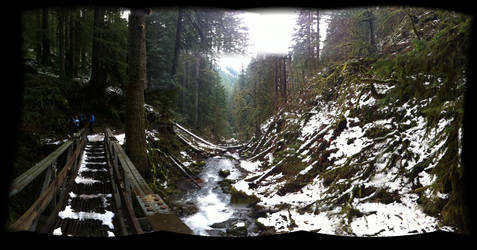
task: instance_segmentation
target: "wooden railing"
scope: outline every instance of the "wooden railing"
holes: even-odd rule
[[[39,196],[26,212],[9,227],[9,231],[36,231],[39,218],[51,202],[53,202],[53,210],[48,217],[47,224],[52,221],[60,209],[56,204],[63,204],[66,194],[65,190],[71,185],[77,172],[80,161],[80,155],[84,148],[86,142],[87,126],[74,135],[74,138],[65,142],[53,152],[24,173],[12,181],[9,192],[9,198],[19,193],[37,178],[46,170],[46,174],[40,192]],[[66,153],[66,163],[57,174],[58,166],[58,159]]]
[[[170,209],[165,203],[159,195],[155,194],[138,171],[114,136],[110,129],[106,129],[105,134],[105,144],[107,156],[114,175],[113,188],[119,194],[115,196],[116,202],[116,206],[119,207],[123,204],[125,209],[121,209],[126,212],[126,220],[130,229],[128,233],[133,233],[140,234],[144,232],[135,213],[133,205],[133,197],[137,201],[145,216],[151,216],[158,213],[170,213]]]
[[[69,140],[64,143],[57,149],[26,172],[13,180],[8,197],[16,195],[46,171],[39,197],[23,215],[9,227],[9,231],[36,231],[44,233],[50,233],[59,211],[64,203],[76,177],[81,160],[81,156],[87,141],[87,126]],[[148,223],[153,228],[163,228],[164,222],[159,220],[157,215],[172,215],[171,210],[161,197],[153,192],[124,151],[112,133],[110,129],[105,129],[105,150],[113,191],[113,195],[121,235],[138,234],[145,233],[140,224]],[[52,208],[41,227],[37,229],[39,218],[53,202]],[[66,164],[57,172],[58,159],[66,153]],[[145,217],[137,218],[134,207],[136,200]],[[190,230],[183,224],[184,231]]]

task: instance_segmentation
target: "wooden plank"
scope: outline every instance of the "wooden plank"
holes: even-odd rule
[[[186,225],[174,214],[164,214],[158,213],[151,216],[148,216],[147,219],[154,231],[166,231],[179,233],[184,234],[193,234],[192,230]]]
[[[120,174],[118,163],[118,151],[117,147],[120,147],[112,133],[110,129],[106,129],[106,139],[108,159],[110,162],[110,169],[114,171],[115,174],[111,173],[113,178],[113,184],[114,182],[118,183],[117,188],[117,192],[120,192],[120,197],[116,197],[117,195],[115,194],[115,198],[119,201],[123,200],[127,216],[126,218],[130,226],[134,233],[142,235],[143,231],[136,217],[133,207],[131,197],[128,186],[126,182],[123,178],[124,175]],[[116,142],[116,146],[112,145]],[[113,140],[110,139],[114,138]]]
[[[30,183],[35,179],[44,171],[55,161],[57,160],[60,155],[72,145],[73,141],[69,140],[61,145],[60,147],[49,155],[19,176],[12,181],[10,188],[9,197],[11,197],[16,194],[22,190]]]
[[[116,178],[121,178],[120,172],[117,165],[119,165],[123,173],[123,185],[119,185],[119,187],[122,191],[122,197],[125,201],[125,206],[130,216],[127,218],[131,220],[130,224],[133,224],[133,228],[140,227],[135,230],[141,231],[138,233],[143,233],[132,207],[132,203],[126,199],[132,195],[127,192],[128,188],[123,186],[126,185],[131,185],[131,190],[144,211],[145,214],[148,214],[147,219],[150,223],[155,231],[164,230],[192,234],[192,232],[175,214],[167,213],[169,210],[165,209],[166,213],[162,212],[152,214],[148,213],[144,202],[149,200],[150,197],[157,197],[164,205],[168,205],[156,194],[154,194],[152,190],[137,170],[117,141],[108,139],[107,143],[111,144],[111,151],[112,149],[111,155],[116,155],[117,158],[120,164],[114,164]],[[112,132],[107,128],[106,133],[107,138],[112,138]],[[150,204],[148,207],[150,209],[154,207]],[[112,159],[114,162],[116,159]]]
[[[124,172],[125,177],[131,185],[133,192],[137,195],[144,195],[153,193],[149,186],[134,166],[134,165],[127,156],[121,147],[117,142],[112,142],[115,152],[116,150],[119,161]]]
[[[22,231],[29,230],[33,223],[41,214],[45,210],[49,203],[53,198],[65,180],[68,172],[73,165],[80,152],[82,148],[80,145],[75,151],[72,158],[70,158],[58,175],[39,197],[27,211],[14,223],[8,228],[12,231]]]

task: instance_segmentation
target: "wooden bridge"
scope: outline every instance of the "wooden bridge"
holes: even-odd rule
[[[19,194],[27,186],[41,176],[45,177],[38,197],[27,211],[15,222],[9,227],[9,231],[30,231],[50,234],[74,236],[113,236],[137,234],[158,231],[168,231],[187,234],[192,234],[191,230],[180,220],[159,195],[153,192],[139,173],[109,129],[104,130],[104,135],[94,137],[87,135],[87,128],[84,128],[71,139],[65,142],[49,155],[20,176],[13,180],[9,193],[9,197]]]

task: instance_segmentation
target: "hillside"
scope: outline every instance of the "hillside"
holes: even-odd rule
[[[330,71],[320,76],[317,84],[312,85],[290,103],[261,126],[262,135],[249,145],[243,154],[248,159],[240,161],[241,167],[250,172],[248,177],[234,185],[235,189],[260,198],[258,205],[277,213],[271,212],[258,220],[266,226],[273,226],[277,231],[300,230],[316,230],[322,233],[352,235],[370,235],[379,236],[426,232],[438,230],[458,230],[452,226],[462,225],[463,221],[456,217],[462,213],[458,191],[462,174],[461,152],[463,136],[462,119],[458,112],[462,105],[463,97],[442,102],[442,115],[435,124],[431,125],[425,113],[440,96],[432,95],[425,98],[412,98],[382,105],[382,99],[376,99],[369,88],[370,82],[346,80],[346,76],[357,69],[358,63],[338,65],[334,70],[339,72],[333,78]],[[394,86],[373,83],[378,94],[388,96],[399,90]],[[320,84],[326,83],[327,78],[330,84],[326,94],[318,94]],[[426,84],[428,90],[440,87]],[[457,85],[463,87],[464,81]]]
[[[267,212],[257,220],[263,227],[272,229],[277,232],[286,232],[302,230],[328,234],[366,236],[387,236],[413,234],[440,230],[458,232],[464,232],[467,227],[464,187],[464,169],[461,159],[463,140],[463,110],[466,79],[466,68],[464,64],[444,65],[430,65],[437,61],[454,60],[443,57],[453,44],[461,44],[462,34],[446,28],[428,28],[443,20],[430,20],[419,27],[428,27],[427,40],[422,47],[408,34],[400,33],[401,44],[407,44],[401,50],[383,54],[376,58],[357,58],[345,60],[324,67],[306,82],[305,87],[288,98],[288,103],[283,106],[265,122],[261,124],[259,136],[255,136],[241,155],[240,167],[248,172],[247,177],[233,185],[235,189],[260,199],[256,208]],[[457,55],[461,52],[460,47],[454,47]],[[453,28],[466,26],[462,23]],[[446,39],[436,40],[444,35]]]

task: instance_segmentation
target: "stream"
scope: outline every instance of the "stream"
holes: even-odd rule
[[[219,170],[229,170],[230,174],[225,178],[236,181],[242,177],[242,173],[235,166],[238,162],[233,159],[225,157],[216,156],[211,158],[207,159],[206,164],[199,176],[204,182],[201,189],[189,190],[185,194],[181,201],[188,203],[193,203],[197,208],[197,212],[189,216],[181,218],[184,223],[191,228],[195,235],[210,236],[257,236],[257,231],[255,223],[255,219],[249,216],[251,209],[243,205],[230,204],[230,194],[224,193],[218,182],[225,179],[219,175]]]

